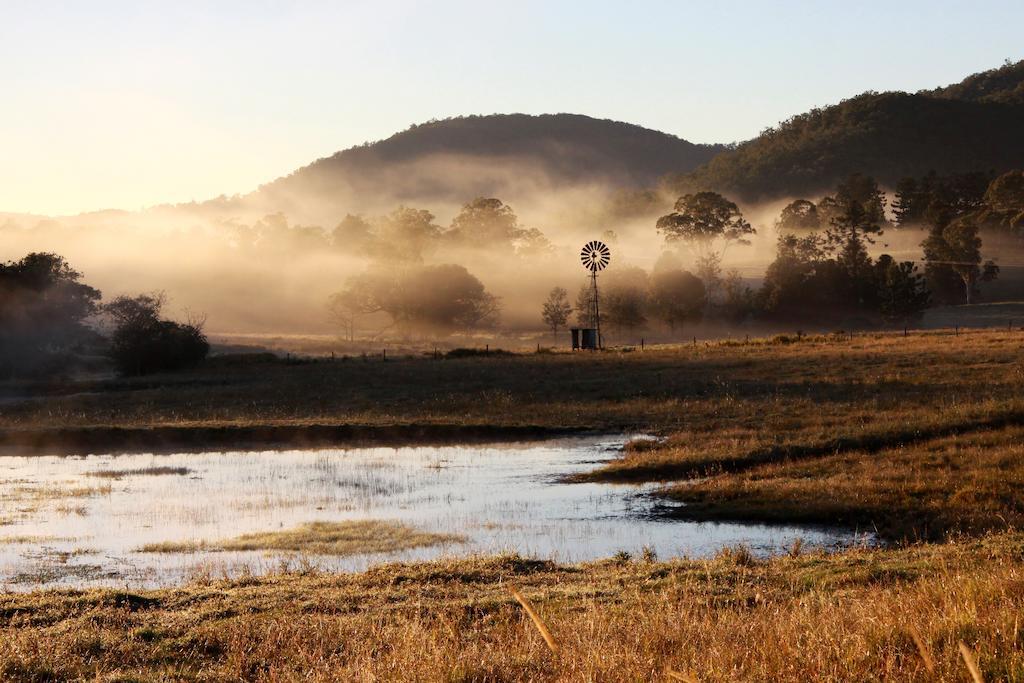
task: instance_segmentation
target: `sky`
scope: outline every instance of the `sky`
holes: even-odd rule
[[[571,2],[519,0],[515,2],[387,1],[283,2],[0,0],[0,211],[59,215],[111,208],[129,210],[245,192],[335,151],[392,135],[416,122],[467,114],[571,112],[631,122],[698,142],[739,142],[792,115],[869,90],[917,90],[955,82],[970,74],[1024,58],[1024,2],[1010,1],[712,2]]]

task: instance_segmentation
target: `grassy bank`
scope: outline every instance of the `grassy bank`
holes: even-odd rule
[[[713,560],[660,562],[629,561],[560,566],[511,557],[389,566],[354,575],[283,574],[228,582],[201,583],[182,589],[135,593],[108,590],[48,592],[0,596],[0,671],[5,679],[175,680],[527,681],[626,680],[674,680],[666,670],[701,681],[969,680],[958,644],[968,647],[987,680],[1024,681],[1024,646],[1020,610],[1024,595],[1024,537],[1006,534],[983,539],[894,550],[852,550],[838,555],[800,554],[759,562],[740,551],[725,552]],[[553,654],[509,590],[514,585],[531,602],[559,649]],[[926,655],[914,643],[917,633]]]

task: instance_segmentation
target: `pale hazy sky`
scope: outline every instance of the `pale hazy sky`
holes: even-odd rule
[[[966,75],[1024,57],[1024,1],[955,2],[687,2],[443,2],[184,2],[59,2],[0,0],[0,210],[55,214],[107,208],[127,209],[242,192],[345,147],[388,136],[416,122],[462,114],[573,112],[632,122],[698,142],[744,140],[790,115],[867,90],[914,90],[955,82]]]

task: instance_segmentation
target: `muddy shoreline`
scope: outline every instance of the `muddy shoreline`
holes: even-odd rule
[[[114,427],[92,427],[48,429],[0,430],[0,456],[25,455],[80,455],[152,452],[193,452],[215,450],[262,450],[337,447],[451,445],[529,441],[599,434],[596,430],[580,428],[555,428],[532,425],[511,426],[436,424],[353,425],[311,424],[298,425]]]

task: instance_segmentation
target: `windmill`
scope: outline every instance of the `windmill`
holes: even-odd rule
[[[594,240],[586,244],[581,251],[581,261],[583,266],[590,271],[592,287],[590,302],[591,310],[590,317],[596,330],[596,348],[602,348],[602,339],[600,331],[600,317],[597,280],[598,271],[603,270],[610,262],[610,249],[602,242]]]

